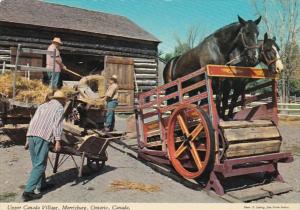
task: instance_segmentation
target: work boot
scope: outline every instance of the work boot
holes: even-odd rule
[[[42,194],[36,194],[33,192],[24,192],[22,196],[24,202],[30,201],[33,200],[42,198]]]

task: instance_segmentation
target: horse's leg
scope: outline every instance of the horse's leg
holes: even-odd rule
[[[226,79],[222,81],[221,89],[220,92],[222,92],[222,100],[221,98],[222,102],[221,113],[221,118],[223,118],[223,120],[228,120],[228,119],[225,113],[227,108],[228,108],[228,101],[230,93],[231,87],[231,82],[227,79]]]
[[[233,90],[234,90],[232,98],[230,108],[229,106],[228,118],[231,119],[233,118],[233,114],[234,108],[238,100],[239,96],[241,96],[244,91],[245,87],[243,82],[239,79],[238,79],[234,81],[233,86]]]
[[[216,96],[216,107],[219,117],[221,117],[222,119],[221,112],[221,101],[222,95],[220,91],[221,90],[220,79],[218,78],[214,78],[212,81],[212,86],[213,94],[217,95]]]

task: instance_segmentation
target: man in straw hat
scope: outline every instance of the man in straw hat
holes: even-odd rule
[[[50,86],[56,89],[57,88],[60,86],[60,82],[61,72],[62,69],[66,69],[66,66],[63,64],[62,59],[60,55],[60,51],[59,50],[61,45],[63,44],[60,38],[59,37],[55,37],[52,41],[52,44],[48,47],[47,51],[52,51],[56,50],[56,56],[55,63],[54,65],[53,58],[53,56],[49,55],[46,56],[46,64],[47,64],[46,68],[53,70],[55,64],[55,69],[54,72],[48,72],[48,77],[50,81]]]
[[[104,125],[105,126],[104,131],[109,132],[109,131],[113,131],[115,123],[115,108],[117,107],[118,103],[118,90],[117,77],[116,75],[112,75],[109,81],[109,85],[104,97],[107,103],[107,108],[106,117]]]
[[[33,117],[30,122],[27,133],[27,138],[32,164],[32,169],[28,180],[22,196],[24,201],[28,201],[41,198],[42,197],[41,193],[35,193],[35,190],[40,192],[48,188],[52,187],[54,185],[46,184],[45,179],[45,173],[50,142],[55,139],[55,146],[54,150],[58,152],[61,148],[62,123],[64,110],[64,106],[66,98],[62,91],[58,90],[54,94],[50,99],[50,100],[40,105],[37,109]]]

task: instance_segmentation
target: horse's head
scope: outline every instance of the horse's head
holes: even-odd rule
[[[279,48],[275,41],[277,40],[274,38],[272,39],[268,38],[268,34],[266,32],[265,34],[263,43],[260,48],[260,59],[263,63],[267,65],[269,70],[273,72],[271,73],[280,73],[283,69],[283,64],[280,58],[279,53]]]
[[[258,29],[258,25],[261,20],[261,17],[254,21],[250,20],[246,21],[238,15],[238,19],[241,26],[239,33],[240,46],[243,50],[245,54],[243,56],[245,64],[251,66],[255,65],[258,61],[259,54],[258,49],[257,40],[259,33]]]

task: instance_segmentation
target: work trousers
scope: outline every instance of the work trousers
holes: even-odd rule
[[[33,192],[36,188],[39,192],[40,191],[42,186],[45,182],[45,172],[47,164],[47,160],[49,148],[49,142],[39,137],[33,136],[29,136],[31,137],[26,137],[28,138],[29,148],[32,164],[32,169],[28,180],[24,191],[27,192]]]
[[[60,87],[60,82],[61,72],[48,72],[49,84],[52,89],[52,86],[55,90],[56,89]],[[53,76],[53,80],[52,79]],[[53,85],[52,84],[53,81]]]
[[[112,100],[107,102],[107,109],[105,123],[105,127],[111,130],[111,132],[114,128],[115,122],[115,110],[118,104],[118,101],[116,100]]]

